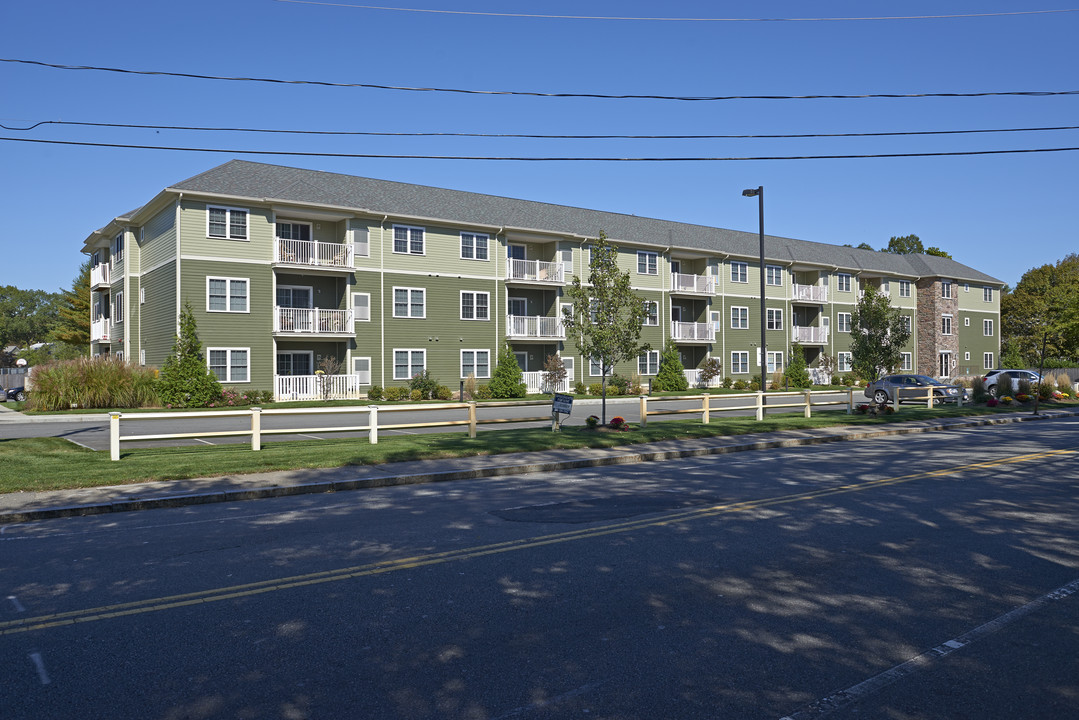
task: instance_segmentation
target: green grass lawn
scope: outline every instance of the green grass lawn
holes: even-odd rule
[[[667,440],[846,425],[875,425],[923,419],[1030,411],[1029,407],[988,409],[983,406],[930,409],[905,406],[900,413],[878,417],[838,412],[819,413],[808,420],[800,414],[772,414],[759,423],[750,417],[714,417],[708,426],[696,420],[653,421],[644,429],[635,426],[628,432],[598,432],[579,427],[568,427],[558,434],[547,428],[494,430],[479,433],[474,440],[462,432],[385,437],[373,446],[364,438],[309,441],[265,442],[260,452],[252,452],[248,444],[169,448],[147,448],[127,443],[119,462],[111,462],[108,451],[91,451],[58,438],[0,440],[0,492],[37,491],[282,470],[383,464],[390,462],[496,454],[566,448],[600,448]],[[1067,403],[1062,405],[1073,409],[1078,403]],[[1046,403],[1045,409],[1063,404]]]

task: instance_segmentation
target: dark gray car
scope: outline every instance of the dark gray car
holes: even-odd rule
[[[899,402],[927,402],[927,392],[933,391],[933,404],[940,404],[946,402],[957,402],[960,397],[967,401],[968,395],[967,390],[961,386],[946,384],[926,375],[904,374],[885,376],[868,385],[863,393],[877,403],[889,403],[898,396]]]

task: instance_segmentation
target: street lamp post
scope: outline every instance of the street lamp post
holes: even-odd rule
[[[757,197],[759,206],[759,250],[760,294],[760,315],[761,331],[760,358],[762,370],[761,375],[761,393],[766,392],[767,384],[766,315],[765,291],[766,287],[766,274],[764,244],[764,190],[763,185],[753,189],[744,189],[741,194],[746,197]]]

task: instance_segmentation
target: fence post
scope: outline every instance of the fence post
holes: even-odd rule
[[[848,388],[848,394],[847,413],[848,415],[853,413],[854,405],[854,388]]]
[[[933,405],[933,393],[932,388],[927,388],[927,396],[926,400],[928,405],[926,405],[927,409],[932,409]]]
[[[471,439],[476,438],[477,426],[476,405],[475,401],[470,401],[468,404],[469,437]]]
[[[643,394],[639,396],[640,406],[640,424],[642,429],[646,427],[647,423],[647,396]]]
[[[893,404],[893,410],[898,413],[899,409],[899,392],[897,389],[893,394],[892,402]]]
[[[378,443],[378,432],[377,428],[378,422],[378,405],[369,405],[369,442],[373,445]]]
[[[251,449],[254,451],[261,451],[261,407],[251,407]]]
[[[764,395],[763,391],[757,391],[756,408],[756,420],[759,422],[763,421],[764,417],[764,408],[763,401]]]
[[[710,397],[708,393],[704,393],[702,396],[702,420],[703,424],[710,424]]]
[[[811,390],[806,388],[805,393],[805,399],[804,418],[811,418]]]
[[[120,421],[121,413],[114,412],[110,414],[110,456],[112,461],[120,461]]]

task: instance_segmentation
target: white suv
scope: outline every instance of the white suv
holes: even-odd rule
[[[1042,379],[1038,373],[1030,370],[1011,369],[991,370],[983,377],[983,382],[989,395],[995,398],[1000,396],[1018,392],[1019,382],[1024,379],[1030,382],[1032,386],[1040,383]],[[998,387],[1006,378],[1010,378],[1010,384],[998,389]]]

